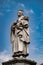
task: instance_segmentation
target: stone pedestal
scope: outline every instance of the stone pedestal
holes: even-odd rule
[[[31,60],[23,59],[13,59],[6,62],[3,62],[2,65],[36,65],[36,62]]]

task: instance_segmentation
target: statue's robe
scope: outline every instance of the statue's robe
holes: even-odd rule
[[[27,46],[30,41],[29,34],[29,30],[28,21],[24,19],[24,16],[23,16],[19,18],[15,26],[13,27],[15,27],[14,30],[15,31],[14,34],[12,30],[11,37],[12,41],[13,51],[14,53],[21,52],[24,54],[27,54]]]

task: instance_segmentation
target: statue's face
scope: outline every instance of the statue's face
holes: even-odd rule
[[[22,11],[18,11],[18,17],[22,16],[23,12]]]

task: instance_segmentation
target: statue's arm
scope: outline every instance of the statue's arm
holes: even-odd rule
[[[13,23],[12,27],[11,25],[11,30],[10,34],[11,42],[14,42],[15,34],[15,29],[16,23]]]
[[[25,19],[24,22],[25,20],[24,26],[24,30],[26,34],[26,42],[29,43],[30,43],[30,33],[29,26],[29,22],[28,24],[29,19],[26,15],[24,18]]]

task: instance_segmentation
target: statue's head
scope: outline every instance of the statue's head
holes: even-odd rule
[[[23,14],[23,10],[18,10],[18,17],[21,17]]]

